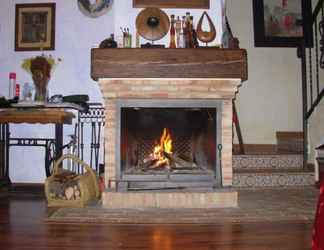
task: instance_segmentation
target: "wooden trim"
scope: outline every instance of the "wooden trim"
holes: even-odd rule
[[[136,8],[156,7],[163,8],[180,8],[199,9],[209,9],[210,7],[210,0],[160,0],[133,0],[133,7]]]
[[[244,154],[248,154],[246,155],[253,154],[263,154],[267,155],[272,154],[302,154],[302,152],[291,151],[287,150],[280,150],[276,144],[244,144]],[[233,144],[233,154],[237,155],[241,154],[240,151],[240,145],[238,144]]]
[[[101,78],[193,78],[224,78],[248,80],[247,65],[247,55],[246,50],[242,49],[197,48],[193,49],[129,49],[125,48],[111,49],[91,49],[91,75],[94,80]]]
[[[39,123],[43,124],[52,123],[67,124],[71,124],[74,117],[73,113],[62,110],[56,109],[34,109],[28,110],[20,109],[22,110],[16,109],[9,109],[0,111],[0,123]]]
[[[274,144],[244,144],[244,154],[277,154],[277,146]],[[234,144],[233,147],[233,154],[240,154],[240,145],[238,144]]]

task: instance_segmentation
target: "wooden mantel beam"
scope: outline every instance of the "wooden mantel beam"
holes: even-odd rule
[[[235,78],[244,81],[248,79],[247,60],[247,55],[246,50],[242,49],[199,48],[191,49],[129,49],[124,48],[110,49],[98,49],[96,48],[91,50],[91,77],[95,80],[102,78],[190,78]]]

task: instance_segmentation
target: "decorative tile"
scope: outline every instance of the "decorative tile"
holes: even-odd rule
[[[275,169],[301,169],[303,166],[303,155],[295,154],[297,155],[291,155],[233,155],[233,169],[268,169],[266,168]]]
[[[233,186],[236,187],[287,187],[306,186],[310,186],[314,185],[315,181],[314,173],[310,172],[305,173],[289,172],[285,173],[284,171],[280,173],[235,173],[233,177]]]

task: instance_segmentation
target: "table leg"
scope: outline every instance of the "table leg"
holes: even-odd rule
[[[60,158],[62,155],[63,139],[63,124],[55,124],[55,137],[56,145],[55,143],[56,151],[56,159]]]
[[[63,146],[63,124],[55,124],[55,146],[54,161],[55,161],[61,157],[62,156]],[[45,166],[46,176],[48,177],[52,174],[52,170],[51,167],[53,163],[50,154],[51,148],[50,143],[46,145],[45,150]],[[61,163],[60,168],[62,165]]]
[[[9,138],[10,134],[9,129],[9,124],[0,124],[0,186],[3,185],[10,185],[11,182],[9,176]]]

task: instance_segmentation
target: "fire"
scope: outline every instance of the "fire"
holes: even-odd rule
[[[165,153],[170,154],[172,154],[172,142],[171,135],[168,129],[166,128],[164,128],[163,132],[160,139],[160,143],[155,146],[153,152],[153,158],[158,161],[157,162],[156,164],[159,166],[164,165],[169,165],[169,160],[166,156],[165,158]]]

